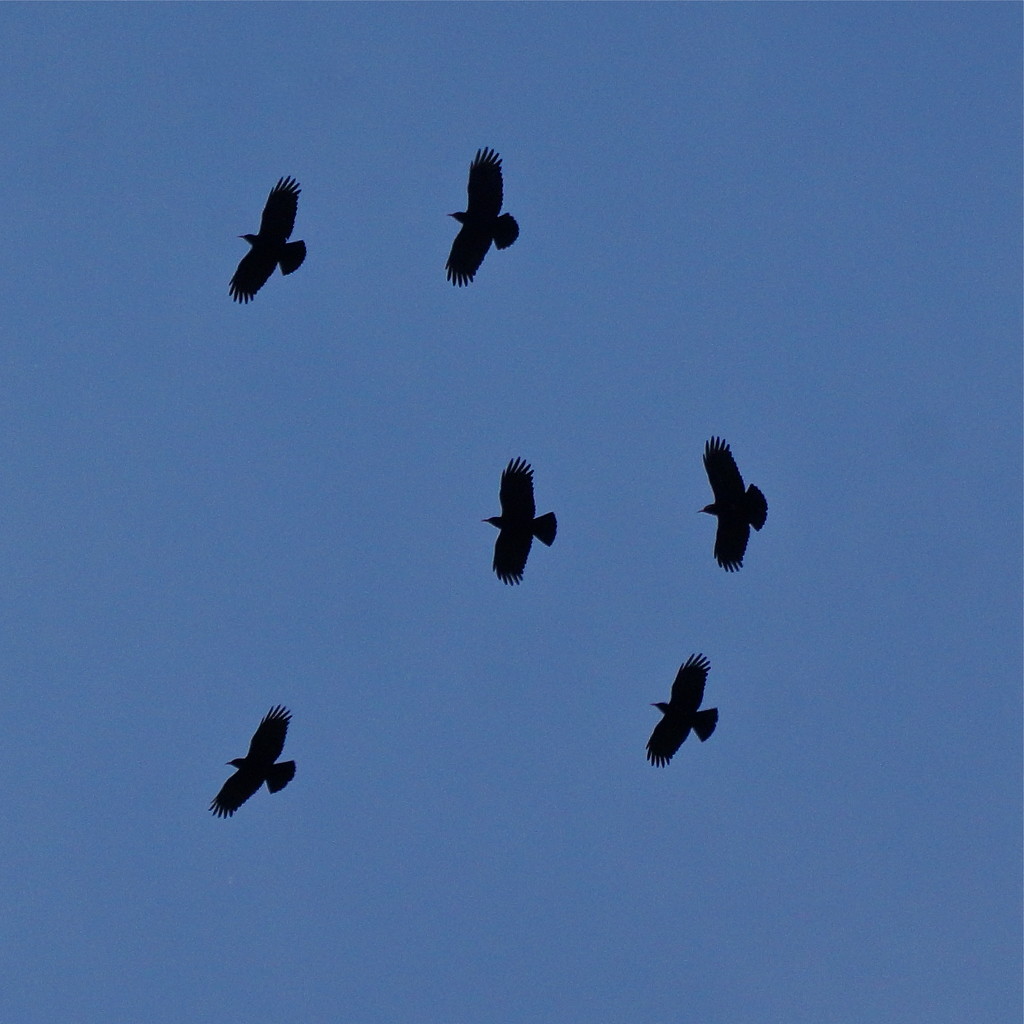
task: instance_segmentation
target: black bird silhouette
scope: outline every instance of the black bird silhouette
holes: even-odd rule
[[[230,295],[237,302],[248,303],[265,283],[279,264],[283,275],[291,274],[304,262],[307,247],[303,241],[287,242],[294,228],[298,199],[301,189],[292,177],[281,178],[269,194],[262,216],[259,233],[241,235],[252,247],[241,260],[229,286]]]
[[[473,280],[492,242],[498,250],[512,246],[519,234],[519,226],[508,212],[499,216],[503,199],[503,183],[500,158],[495,151],[486,148],[478,151],[470,167],[467,191],[468,191],[467,211],[448,214],[461,223],[462,227],[454,240],[446,267],[447,279],[457,286],[466,285]]]
[[[496,526],[500,530],[494,549],[493,570],[505,584],[517,584],[521,582],[534,535],[548,547],[556,537],[557,521],[553,511],[535,518],[536,510],[533,489],[533,469],[523,459],[512,459],[502,473],[499,497],[503,514],[482,520]]]
[[[647,758],[653,765],[666,766],[693,729],[702,742],[707,740],[714,731],[718,721],[718,708],[713,708],[697,711],[703,699],[706,680],[711,663],[701,654],[693,654],[679,669],[671,691],[671,699],[669,703],[660,702],[652,704],[663,712],[663,718],[655,727],[647,744]]]
[[[225,783],[209,807],[216,817],[229,817],[266,782],[268,790],[273,793],[283,789],[295,775],[296,766],[294,761],[275,763],[282,752],[291,713],[282,706],[274,706],[263,719],[252,737],[247,755],[243,758],[235,758],[227,763],[238,770]]]
[[[716,500],[699,511],[718,516],[714,554],[718,564],[730,572],[739,570],[742,564],[749,537],[750,526],[759,531],[765,524],[768,506],[763,493],[753,484],[744,491],[743,481],[728,444],[714,436],[706,442],[703,462]]]

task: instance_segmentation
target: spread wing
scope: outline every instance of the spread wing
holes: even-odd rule
[[[495,543],[493,569],[497,576],[506,584],[517,584],[521,582],[527,560],[532,544],[532,536],[529,529],[519,529],[504,527],[500,532]]]
[[[252,738],[246,758],[269,766],[275,762],[282,753],[291,714],[282,706],[276,706],[264,717]]]
[[[270,241],[284,242],[289,238],[293,230],[297,211],[297,201],[301,190],[297,182],[290,177],[280,179],[269,195],[262,216],[259,234],[261,238]]]
[[[225,783],[210,805],[210,810],[218,817],[229,817],[260,788],[264,781],[264,776],[260,773],[244,768],[239,768]]]
[[[468,194],[467,215],[471,218],[480,218],[493,219],[498,216],[503,202],[503,182],[500,156],[488,147],[478,151],[470,167],[467,190]]]
[[[647,746],[647,758],[653,765],[660,766],[667,765],[673,756],[678,750],[689,732],[690,726],[688,722],[670,714],[665,715],[655,727],[649,739]]]
[[[693,654],[680,668],[672,687],[671,696],[671,704],[674,710],[692,713],[698,709],[703,699],[706,680],[710,667],[710,661],[701,654]]]
[[[523,521],[527,525],[532,522],[536,511],[533,488],[533,471],[530,465],[519,457],[510,461],[502,474],[499,495],[503,518]]]
[[[749,524],[737,515],[719,514],[716,534],[714,555],[718,564],[729,572],[734,572],[741,568],[750,533]]]
[[[491,244],[491,233],[471,222],[463,225],[453,242],[446,266],[446,279],[458,286],[468,285],[474,278]]]
[[[229,293],[236,302],[247,303],[252,300],[274,271],[277,260],[268,255],[264,249],[253,248],[242,258],[229,284]]]
[[[736,502],[741,500],[744,492],[743,481],[728,444],[719,438],[715,437],[706,442],[703,460],[706,471],[716,502]]]

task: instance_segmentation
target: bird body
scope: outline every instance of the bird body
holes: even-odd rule
[[[698,710],[703,700],[705,685],[710,666],[709,660],[700,653],[690,656],[680,668],[672,687],[670,703],[658,702],[652,705],[662,711],[663,717],[653,731],[647,745],[647,758],[653,765],[666,766],[693,729],[702,742],[707,740],[714,731],[718,720],[718,708]]]
[[[484,520],[500,530],[494,549],[493,570],[505,584],[517,584],[521,581],[534,536],[548,547],[554,542],[558,522],[553,511],[537,517],[533,491],[533,469],[523,459],[511,459],[502,474],[499,495],[502,514]]]
[[[247,755],[227,762],[237,771],[225,783],[209,807],[217,817],[229,817],[265,783],[271,793],[277,792],[285,787],[294,776],[296,769],[295,761],[275,763],[282,752],[291,713],[282,706],[274,706],[263,719],[252,737]]]
[[[714,555],[719,565],[731,572],[741,568],[751,526],[759,532],[767,518],[767,502],[762,492],[752,484],[744,490],[744,483],[728,444],[719,438],[714,437],[706,442],[703,463],[716,500],[699,511],[718,516]]]
[[[466,211],[449,214],[463,226],[453,242],[446,268],[447,279],[457,286],[464,286],[472,281],[492,243],[500,250],[511,246],[520,234],[518,224],[509,213],[500,214],[503,198],[503,183],[500,157],[492,149],[478,150],[470,169],[467,189],[468,198]]]
[[[250,251],[242,259],[229,285],[229,292],[235,301],[247,304],[271,276],[276,267],[280,266],[283,275],[292,274],[303,262],[306,255],[305,241],[289,242],[297,211],[297,203],[301,188],[292,177],[280,179],[270,193],[262,215],[259,233],[241,235],[250,245]]]

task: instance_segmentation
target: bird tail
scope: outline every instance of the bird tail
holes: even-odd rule
[[[290,274],[299,268],[304,261],[306,254],[306,247],[304,241],[300,240],[286,244],[281,251],[280,264],[282,274],[286,275]]]
[[[296,765],[294,761],[288,761],[275,764],[270,768],[267,774],[267,784],[268,790],[272,793],[276,792],[282,789],[291,781],[295,774],[296,770]]]
[[[532,525],[533,535],[546,545],[551,546],[556,535],[557,525],[555,514],[551,512],[534,519]]]
[[[497,218],[494,227],[494,243],[497,249],[501,250],[510,246],[515,242],[519,234],[519,228],[517,223],[511,215],[506,213]]]
[[[755,485],[749,485],[746,494],[747,513],[750,524],[758,531],[762,528],[766,520],[768,507],[767,502],[762,492]]]
[[[692,727],[694,731],[702,742],[707,740],[715,730],[718,719],[718,708],[712,708],[697,712],[694,716]]]

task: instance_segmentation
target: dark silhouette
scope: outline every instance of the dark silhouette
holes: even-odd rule
[[[461,223],[462,227],[453,243],[446,267],[448,280],[458,286],[466,285],[473,280],[492,242],[498,250],[512,246],[519,234],[519,228],[514,218],[508,213],[499,216],[503,199],[503,185],[500,156],[492,150],[487,148],[477,151],[469,171],[467,211],[448,214]]]
[[[703,459],[708,478],[716,500],[699,511],[718,516],[714,554],[718,564],[730,572],[739,570],[742,564],[749,537],[749,526],[759,531],[766,521],[768,507],[765,497],[756,486],[751,485],[744,491],[743,480],[727,443],[715,436],[706,443]]]
[[[229,285],[230,296],[237,302],[248,303],[265,283],[279,264],[283,275],[292,274],[303,262],[307,253],[304,241],[287,242],[294,228],[300,189],[297,182],[290,177],[280,179],[269,195],[263,212],[259,233],[241,235],[252,247],[242,259]]]
[[[291,714],[282,706],[275,706],[263,719],[253,736],[246,756],[229,761],[237,770],[225,783],[209,807],[217,817],[229,817],[266,782],[268,790],[273,793],[283,789],[295,775],[296,766],[294,761],[275,763],[282,751]]]
[[[706,680],[711,664],[701,653],[690,656],[680,668],[673,684],[670,703],[659,702],[652,705],[660,709],[664,717],[655,727],[647,744],[647,758],[653,765],[666,766],[687,737],[692,728],[702,742],[707,740],[714,731],[718,721],[718,708],[697,711],[703,699]]]
[[[517,584],[521,581],[534,536],[550,547],[556,535],[557,521],[553,511],[535,518],[535,504],[533,490],[533,470],[523,459],[512,459],[502,474],[499,493],[502,515],[483,519],[500,530],[494,549],[493,570],[505,584]]]

